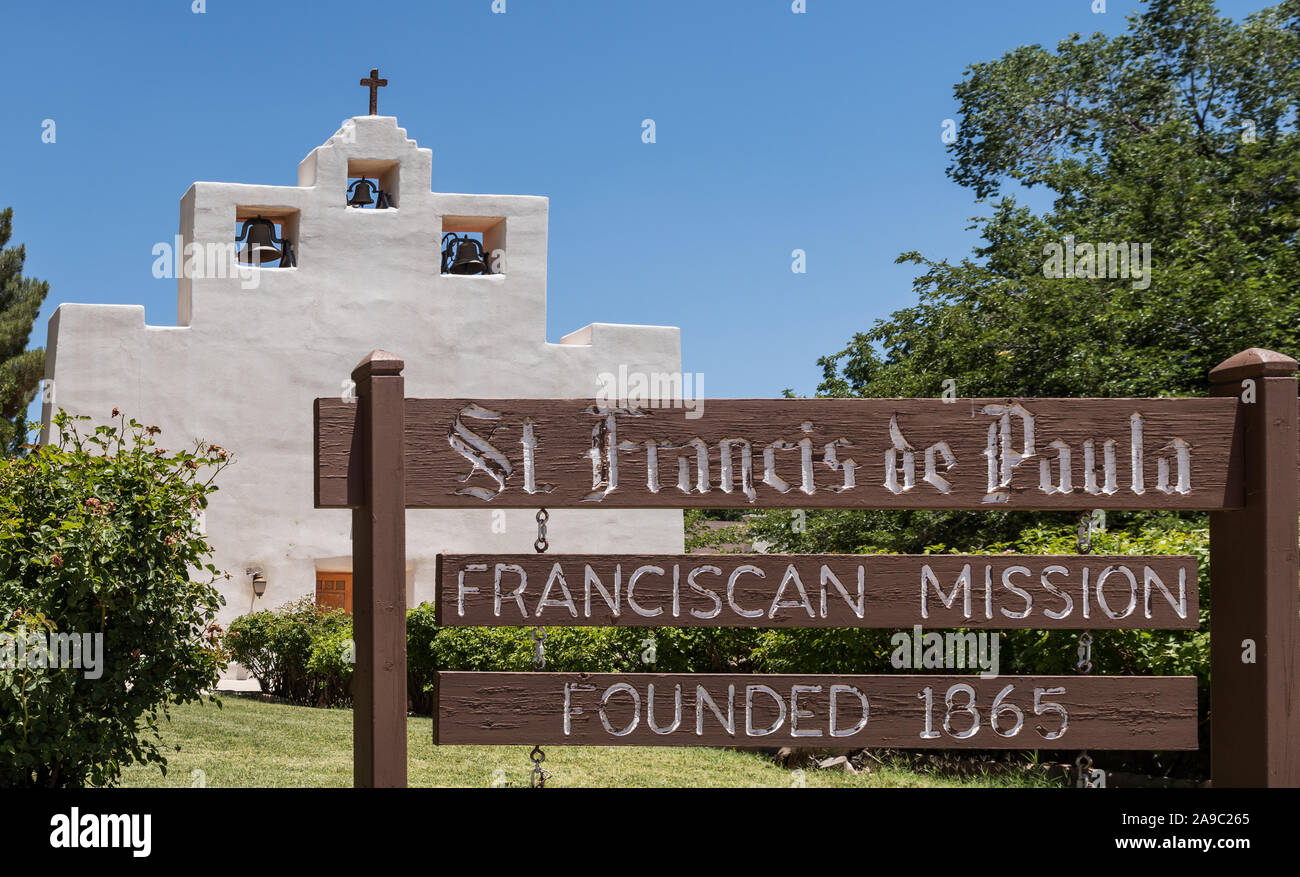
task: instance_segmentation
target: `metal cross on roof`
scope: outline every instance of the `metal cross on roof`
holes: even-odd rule
[[[379,73],[378,68],[370,70],[370,77],[361,79],[359,85],[369,87],[370,96],[369,111],[369,115],[377,115],[377,88],[388,85],[388,79],[379,79]]]

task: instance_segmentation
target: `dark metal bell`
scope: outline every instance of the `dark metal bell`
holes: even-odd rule
[[[349,195],[348,206],[360,208],[374,203],[373,194],[373,190],[377,187],[365,178],[354,182],[349,188]]]
[[[461,238],[457,244],[456,255],[448,273],[459,275],[488,274],[486,265],[484,261],[480,244],[472,238]]]
[[[275,237],[273,222],[260,218],[246,221],[240,238],[248,240],[237,259],[244,264],[264,265],[282,258],[282,253],[274,244]]]

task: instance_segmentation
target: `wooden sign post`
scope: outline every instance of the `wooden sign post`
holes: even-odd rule
[[[1171,509],[1212,511],[1212,760],[1217,785],[1300,785],[1300,596],[1296,361],[1278,354],[1251,349],[1214,369],[1215,397],[1199,399],[897,399],[717,400],[691,410],[563,399],[403,399],[400,359],[377,350],[354,372],[359,400],[316,399],[316,506],[353,509],[357,640],[355,784],[405,784],[405,508],[665,508]],[[440,556],[437,609],[439,624],[829,627],[1138,628],[1194,629],[1199,623],[1195,561],[1179,557],[855,556],[560,556]],[[700,744],[751,745],[770,734],[796,737],[813,725],[863,746],[1176,749],[1196,747],[1195,681],[1191,677],[729,676],[443,673],[437,675],[435,740],[445,743]]]
[[[353,682],[354,786],[359,787],[406,787],[407,778],[407,715],[405,549],[404,397],[403,360],[379,349],[365,358],[352,373],[357,395],[353,405],[356,427],[349,439],[349,477],[362,501],[352,511],[354,582],[354,639],[356,654]],[[329,437],[318,434],[318,440],[328,447]]]
[[[1225,361],[1210,373],[1215,395],[1236,398],[1239,409],[1234,455],[1244,480],[1244,507],[1220,512],[1211,515],[1211,765],[1215,787],[1300,787],[1300,563],[1297,558],[1298,456],[1296,360],[1270,351],[1252,348]]]

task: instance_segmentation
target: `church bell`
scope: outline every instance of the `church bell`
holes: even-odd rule
[[[275,245],[277,240],[272,221],[260,217],[246,220],[236,241],[248,241],[238,255],[238,260],[242,263],[257,265],[264,265],[281,259],[284,255]]]
[[[449,232],[450,242],[444,238],[443,263],[443,273],[458,275],[477,275],[490,273],[485,262],[481,244],[477,240],[467,237],[458,237]]]
[[[361,208],[374,203],[373,192],[377,187],[368,180],[360,179],[352,183],[348,190],[349,197],[347,204],[351,207]],[[380,193],[386,207],[387,198]]]

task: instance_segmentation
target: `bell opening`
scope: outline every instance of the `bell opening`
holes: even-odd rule
[[[236,209],[236,218],[234,235],[237,261],[241,265],[263,268],[278,268],[297,267],[298,211],[286,209],[247,207],[241,207]]]
[[[442,252],[442,274],[456,276],[495,275],[505,274],[507,270],[506,249],[506,222],[505,217],[444,215],[443,219]]]
[[[484,275],[493,273],[491,269],[491,256],[485,248],[482,233],[448,233],[444,235],[442,258],[442,274],[462,276]]]
[[[356,208],[373,207],[376,202],[375,195],[380,193],[377,184],[362,178],[349,183],[347,206]]]
[[[347,182],[344,201],[349,208],[372,210],[395,209],[398,205],[400,182],[400,164],[396,161],[357,159],[350,159],[348,163]]]

